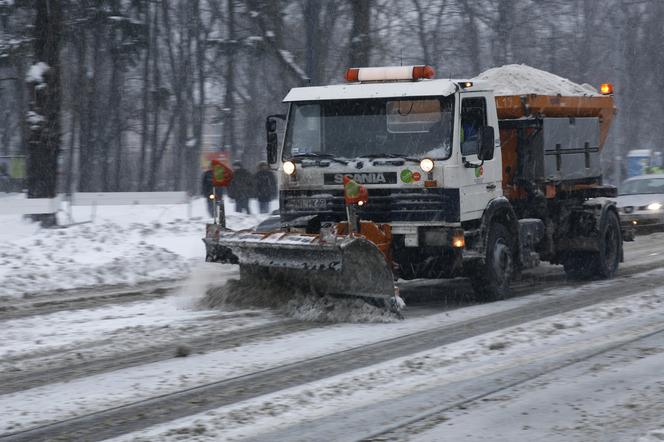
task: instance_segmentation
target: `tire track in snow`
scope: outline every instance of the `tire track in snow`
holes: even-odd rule
[[[448,419],[444,414],[457,409],[465,409],[475,402],[485,400],[502,392],[506,392],[542,377],[615,351],[627,347],[644,340],[649,340],[656,337],[661,340],[664,335],[664,326],[652,331],[652,327],[637,336],[633,336],[594,348],[581,350],[562,359],[544,360],[514,369],[501,370],[488,377],[482,378],[478,383],[476,378],[465,387],[466,397],[431,409],[406,418],[398,419],[382,429],[374,430],[369,434],[356,439],[362,442],[381,442],[406,440],[412,436],[441,424]]]
[[[36,296],[29,296],[17,301],[11,299],[5,300],[0,307],[0,320],[6,320],[52,313],[64,310],[77,310],[102,307],[106,305],[150,300],[165,297],[183,286],[172,281],[165,281],[157,283],[143,284],[131,287],[101,287],[94,289],[76,290],[43,294]]]
[[[324,326],[325,324],[308,323],[295,320],[287,320],[273,324],[269,324],[242,329],[226,333],[222,335],[218,333],[209,333],[201,337],[187,340],[183,339],[176,342],[169,342],[120,354],[115,353],[93,360],[86,360],[61,366],[40,370],[35,370],[25,373],[0,375],[0,395],[28,389],[57,382],[62,382],[129,367],[147,364],[177,357],[178,348],[193,353],[202,353],[232,348],[248,343]]]
[[[664,284],[664,274],[645,275],[641,282],[629,277],[618,278],[611,283],[610,290],[604,285],[578,286],[574,297],[558,295],[538,298],[525,305],[421,332],[413,333],[345,350],[195,387],[170,394],[166,394],[148,399],[13,433],[0,435],[0,440],[13,441],[27,441],[59,439],[80,440],[99,440],[138,430],[153,425],[311,382],[408,355],[420,352],[517,325],[635,294],[648,290],[650,286]]]
[[[239,330],[223,335],[211,333],[196,338],[165,342],[158,345],[120,353],[107,353],[102,358],[84,359],[79,361],[63,360],[61,364],[49,361],[49,368],[20,372],[0,374],[0,394],[6,394],[57,382],[64,382],[82,377],[173,358],[179,345],[183,345],[193,353],[202,353],[215,350],[221,350],[248,343],[324,326],[320,323],[304,323],[293,320]],[[421,292],[415,295],[419,304],[414,307],[412,315],[420,317],[443,311],[451,311],[471,305],[467,300],[472,298],[472,290],[468,282],[464,280],[447,281],[426,288],[424,292],[447,291],[445,296],[450,299],[443,307],[435,305],[435,301],[427,301],[427,296],[422,294],[422,289],[415,284],[403,289],[405,294]],[[85,349],[92,349],[111,343],[113,338],[85,344],[79,347],[63,349],[58,348],[35,354],[21,355],[4,361],[9,362],[61,354],[72,354]],[[577,281],[566,281],[560,271],[560,267],[555,267],[542,278],[535,280],[540,283],[547,279],[554,282],[547,285],[547,289],[565,286],[578,286],[584,283]],[[109,303],[119,299],[123,302],[136,301],[135,295],[140,295],[139,291],[113,293],[99,296]],[[628,276],[661,266],[662,262],[655,261],[622,269],[621,276]],[[514,296],[521,296],[530,293],[534,284],[532,278],[515,284]],[[176,288],[156,289],[145,296],[164,296]],[[86,297],[80,301],[96,303],[98,296]],[[449,287],[455,287],[456,296],[449,296]],[[61,306],[59,299],[54,305]]]

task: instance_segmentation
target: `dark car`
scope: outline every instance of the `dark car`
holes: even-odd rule
[[[260,232],[262,233],[277,230],[281,228],[281,225],[279,211],[278,209],[272,212],[269,217],[257,225],[254,229],[256,232]]]

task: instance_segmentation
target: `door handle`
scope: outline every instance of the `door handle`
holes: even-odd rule
[[[494,184],[488,184],[486,187],[487,190],[494,190],[496,189],[496,185]]]

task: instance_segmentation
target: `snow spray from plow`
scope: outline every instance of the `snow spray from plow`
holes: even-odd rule
[[[247,279],[241,280],[231,279],[221,286],[210,288],[200,300],[198,305],[205,309],[217,309],[225,311],[268,309],[279,314],[298,321],[322,323],[385,323],[398,321],[398,315],[382,307],[378,307],[358,297],[342,297],[316,294],[308,290],[301,290],[288,285],[280,285],[264,279],[258,280]]]

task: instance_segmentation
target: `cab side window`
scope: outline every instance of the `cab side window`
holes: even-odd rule
[[[461,113],[460,137],[461,143],[461,151],[462,155],[473,155],[479,153],[479,134],[480,128],[486,125],[486,100],[481,96],[476,98],[465,98],[462,100]]]

